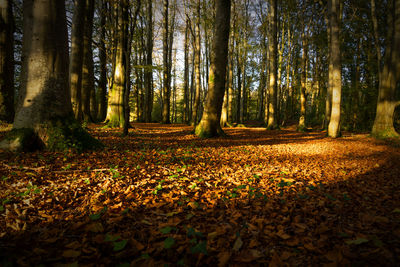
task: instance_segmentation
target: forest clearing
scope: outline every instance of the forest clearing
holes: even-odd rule
[[[91,125],[88,132],[107,146],[103,150],[80,153],[71,151],[61,152],[1,153],[0,176],[0,256],[4,265],[12,262],[18,265],[50,265],[79,266],[83,265],[146,266],[318,266],[354,265],[359,266],[394,266],[398,264],[400,252],[400,144],[374,139],[365,134],[344,133],[341,139],[326,138],[326,132],[299,133],[292,127],[280,130],[267,131],[263,128],[223,128],[228,137],[198,139],[190,126],[135,123],[127,136],[122,138],[120,129]]]

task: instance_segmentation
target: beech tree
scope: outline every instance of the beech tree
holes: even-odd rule
[[[216,14],[214,30],[214,36],[211,54],[211,61],[209,79],[209,88],[206,101],[203,115],[200,123],[196,126],[195,131],[196,135],[203,138],[223,135],[223,131],[220,125],[221,114],[226,82],[226,71],[228,51],[230,20],[230,14],[231,4],[230,0],[216,0]]]
[[[269,0],[270,5],[269,6],[270,25],[269,56],[269,94],[270,100],[268,106],[268,114],[267,129],[274,129],[279,128],[278,124],[277,115],[278,110],[277,109],[277,26],[278,20],[277,9],[278,3],[277,5],[277,0]]]
[[[71,147],[80,149],[100,147],[100,143],[89,135],[75,120],[73,116],[69,87],[69,64],[66,17],[64,1],[41,0],[43,1],[25,0],[23,4],[23,56],[21,80],[21,85],[16,113],[12,131],[8,135],[0,144],[1,148],[17,151],[24,150],[32,150],[43,148],[50,150],[63,150]]]
[[[331,116],[328,128],[328,136],[335,138],[340,136],[341,103],[342,93],[341,67],[340,54],[339,22],[340,12],[340,0],[329,0],[330,14],[330,34],[331,32],[330,48],[329,46],[332,67],[329,69],[330,73],[329,74],[331,78],[329,86],[332,88],[332,107]]]
[[[397,137],[399,136],[394,127],[394,113],[396,106],[400,105],[400,101],[396,101],[396,90],[398,87],[398,83],[400,79],[400,53],[399,49],[400,45],[400,0],[390,0],[388,3],[388,29],[386,42],[387,44],[385,54],[385,62],[380,77],[378,101],[377,105],[376,114],[371,134],[377,137]]]

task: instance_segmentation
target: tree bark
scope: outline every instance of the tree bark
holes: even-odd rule
[[[396,100],[396,93],[397,85],[400,79],[400,53],[399,49],[400,43],[400,0],[391,0],[387,9],[388,11],[388,28],[387,46],[385,54],[385,62],[382,71],[382,80],[379,86],[378,102],[377,104],[376,115],[371,134],[376,137],[381,138],[398,137],[399,135],[394,128],[393,119],[394,121],[394,110],[400,103],[400,102]]]
[[[153,73],[152,67],[153,61],[152,63],[153,43],[153,21],[152,0],[147,0],[147,32],[146,55],[146,62],[145,79],[144,112],[144,122],[151,122],[152,118],[152,106],[153,101],[152,97],[153,85],[153,81],[152,77]]]
[[[100,33],[99,49],[100,69],[100,75],[98,93],[98,118],[97,116],[98,121],[103,121],[106,119],[107,111],[107,58],[105,41],[106,37],[106,0],[102,0],[101,10],[99,10],[100,14],[100,22],[101,26]]]
[[[340,47],[339,30],[340,32],[339,24],[340,0],[330,0],[331,5],[330,16],[331,37],[330,54],[332,62],[332,67],[329,74],[332,77],[330,86],[332,90],[332,106],[331,117],[328,128],[328,136],[335,138],[340,136],[340,128],[341,106],[341,93],[342,89],[341,80],[341,68]]]
[[[163,21],[164,19],[163,26],[163,69],[164,67],[163,76],[163,94],[162,117],[162,123],[166,124],[170,124],[170,92],[171,94],[170,82],[169,60],[169,45],[168,41],[169,37],[169,17],[168,13],[169,5],[169,0],[164,0],[164,10],[163,17],[164,15]]]
[[[69,64],[67,30],[65,7],[64,1],[41,0],[43,1],[25,0],[23,4],[23,40],[21,85],[18,104],[13,129],[5,140],[1,143],[0,147],[12,150],[33,150],[44,148],[51,150],[64,150],[70,148],[78,149],[93,148],[100,146],[99,142],[91,137],[75,120],[73,116],[69,83]]]
[[[306,91],[307,63],[307,56],[308,48],[307,37],[305,33],[305,26],[303,21],[303,27],[301,37],[302,35],[302,69],[301,78],[300,99],[300,116],[298,126],[298,131],[305,131],[306,129]]]
[[[198,121],[198,116],[200,103],[201,89],[201,75],[200,70],[201,72],[200,59],[201,53],[200,20],[200,1],[198,0],[197,3],[197,14],[195,30],[195,43],[194,52],[195,78],[196,82],[195,83],[195,96],[193,108],[192,113],[192,123],[191,121],[192,126],[196,126]]]
[[[277,118],[277,57],[277,17],[278,19],[277,12],[277,0],[270,0],[270,30],[269,53],[270,63],[269,68],[270,68],[269,75],[269,95],[270,99],[269,104],[268,120],[267,129],[275,129],[279,128]]]
[[[83,54],[82,79],[82,110],[83,120],[88,122],[92,122],[96,117],[91,114],[91,99],[93,96],[95,88],[94,87],[94,70],[93,55],[92,42],[93,26],[94,4],[94,0],[85,0],[86,4],[85,12],[84,31]]]
[[[4,121],[12,124],[14,117],[14,24],[12,0],[2,0],[0,3],[0,121]]]
[[[209,88],[203,114],[201,121],[195,130],[196,135],[200,137],[205,138],[222,135],[224,134],[220,125],[221,113],[225,89],[226,79],[226,71],[228,50],[230,19],[230,0],[216,0],[216,18],[214,32],[214,36],[211,55],[210,73],[209,80]]]
[[[115,60],[114,67],[115,68],[113,76],[114,81],[109,94],[109,102],[107,116],[107,120],[108,126],[113,127],[123,127],[125,119],[124,116],[124,96],[126,81],[126,39],[127,39],[125,27],[128,26],[124,24],[123,11],[122,4],[115,3],[114,9],[117,9],[118,18],[117,29],[117,43]]]

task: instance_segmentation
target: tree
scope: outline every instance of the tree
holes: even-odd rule
[[[106,37],[106,11],[107,5],[106,0],[102,0],[100,8],[100,34],[99,47],[100,73],[100,77],[98,87],[98,112],[97,121],[103,121],[106,119],[107,111],[107,57],[105,41]]]
[[[12,0],[1,0],[0,3],[0,121],[3,121],[11,123],[14,118],[14,35],[14,25]]]
[[[340,46],[339,32],[340,30],[339,26],[340,8],[340,0],[329,0],[330,14],[330,29],[331,35],[330,48],[330,54],[332,67],[329,69],[330,80],[329,86],[331,87],[332,93],[332,107],[331,116],[328,128],[328,136],[335,138],[340,136],[340,128],[341,106],[341,94],[342,90],[341,71]]]
[[[195,86],[195,92],[193,108],[192,113],[192,123],[191,121],[192,126],[193,126],[197,125],[198,119],[199,108],[200,104],[201,86],[200,60],[201,54],[201,45],[200,22],[200,18],[201,14],[200,9],[200,0],[197,0],[197,5],[196,7],[197,13],[194,37],[194,58]]]
[[[169,0],[163,0],[164,5],[163,12],[164,12],[163,17],[164,21],[163,22],[163,68],[164,66],[163,75],[163,98],[162,119],[162,123],[166,124],[170,124],[170,98],[171,92],[170,83],[169,52],[169,28],[168,23],[169,17],[168,13],[169,5]]]
[[[147,28],[146,61],[145,79],[145,83],[144,106],[144,122],[151,122],[152,116],[152,106],[153,78],[152,79],[153,71],[152,67],[153,39],[153,21],[152,0],[147,0]]]
[[[126,0],[122,0],[124,1],[115,2],[113,8],[117,15],[117,28],[116,32],[117,36],[116,52],[114,66],[113,80],[113,84],[110,90],[109,95],[109,101],[107,115],[107,119],[108,126],[113,127],[123,127],[125,122],[124,113],[124,95],[126,88],[126,67],[127,39],[127,34],[126,27],[128,27],[128,23],[126,15],[124,16],[127,11]]]
[[[399,49],[400,45],[400,0],[390,0],[388,8],[388,23],[387,44],[385,54],[385,61],[381,75],[381,80],[379,86],[379,92],[375,118],[371,134],[377,137],[398,137],[399,135],[394,128],[393,121],[395,108],[400,105],[400,101],[396,101],[396,91],[400,77],[400,53]]]
[[[269,57],[269,95],[270,99],[268,107],[268,114],[267,129],[275,129],[279,128],[277,118],[278,113],[277,106],[277,24],[278,20],[277,11],[277,0],[270,0],[269,12],[270,20]]]
[[[211,61],[209,79],[209,88],[203,114],[201,121],[196,127],[195,130],[196,135],[200,137],[205,138],[222,135],[223,131],[220,125],[221,114],[226,82],[226,71],[229,39],[230,19],[230,8],[231,4],[230,0],[216,0],[216,15],[214,32],[214,36],[211,54]]]
[[[14,151],[25,150],[32,150],[43,148],[50,150],[63,150],[69,148],[85,149],[99,147],[100,143],[89,135],[75,120],[73,116],[68,80],[69,76],[67,27],[64,1],[42,0],[43,1],[25,0],[23,4],[23,38],[21,86],[19,94],[19,99],[13,129],[1,143],[0,147]]]
[[[82,77],[83,55],[84,34],[85,18],[86,1],[76,0],[74,2],[74,11],[72,23],[71,44],[71,48],[69,76],[70,81],[71,101],[75,117],[78,121],[82,121],[82,99],[81,95],[82,91]]]
[[[82,113],[84,121],[90,122],[95,120],[97,116],[95,100],[94,94],[95,94],[94,80],[93,53],[92,45],[93,41],[92,34],[93,36],[93,27],[94,5],[94,0],[85,0],[86,2],[84,28],[83,56],[82,77]]]

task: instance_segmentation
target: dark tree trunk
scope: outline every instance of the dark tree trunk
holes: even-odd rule
[[[3,0],[4,4],[0,6],[0,121],[4,121],[9,123],[13,122],[14,116],[14,22],[13,13],[12,0]]]
[[[216,18],[214,32],[214,38],[212,47],[210,71],[209,84],[209,88],[203,115],[201,121],[195,130],[197,136],[202,137],[211,137],[225,134],[224,133],[220,125],[221,113],[225,89],[226,79],[226,72],[228,49],[230,22],[230,0],[216,0]]]

